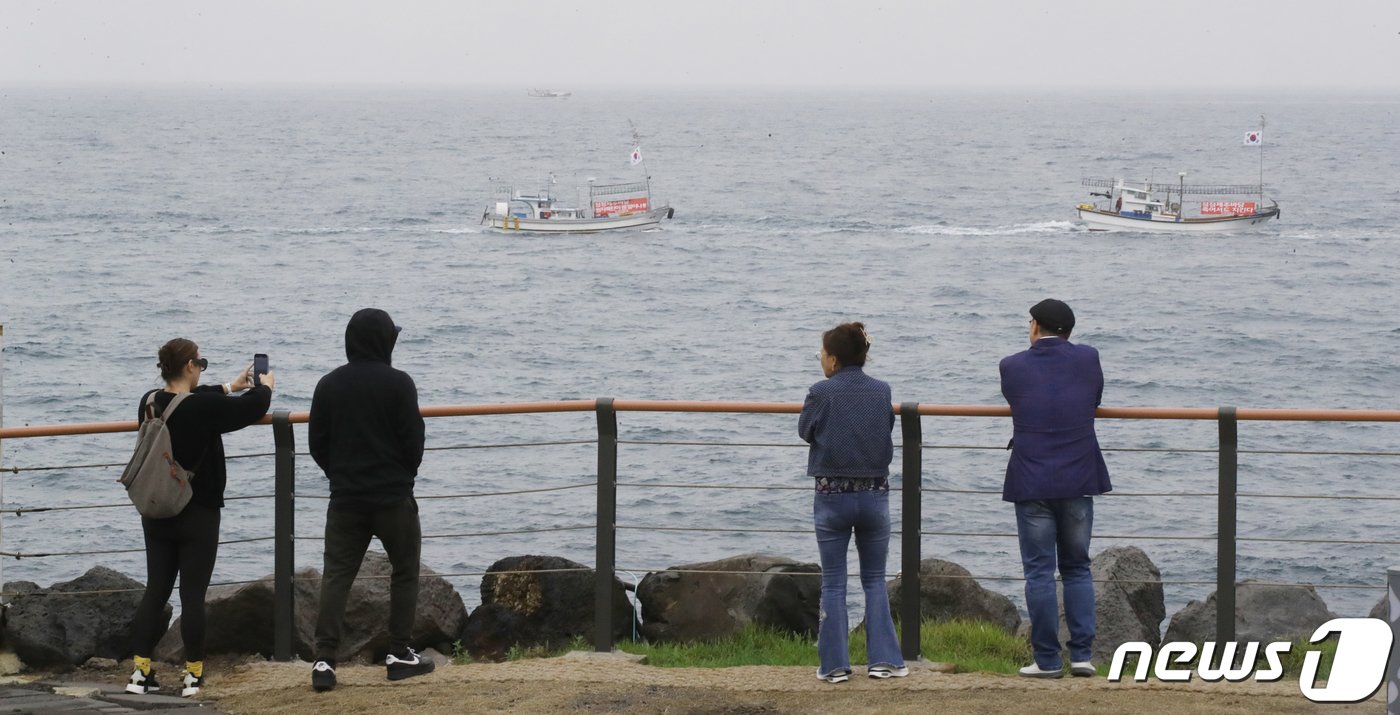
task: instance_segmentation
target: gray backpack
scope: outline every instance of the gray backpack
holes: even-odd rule
[[[176,395],[161,414],[155,413],[154,390],[143,402],[142,409],[146,416],[140,427],[135,451],[120,479],[140,514],[145,517],[156,519],[173,517],[183,510],[192,497],[191,479],[195,476],[175,462],[167,421],[173,412],[190,393]]]

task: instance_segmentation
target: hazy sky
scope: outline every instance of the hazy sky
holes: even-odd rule
[[[422,0],[225,0],[213,3],[190,0],[64,0],[36,2],[0,1],[0,83],[240,83],[445,84],[569,87],[588,85],[746,85],[1019,88],[1239,89],[1361,89],[1400,92],[1400,0],[1146,1],[973,0],[916,2],[763,0],[458,2]]]

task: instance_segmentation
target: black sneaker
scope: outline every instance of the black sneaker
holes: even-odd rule
[[[196,676],[185,670],[182,674],[181,684],[182,682],[181,696],[188,698],[198,694],[204,682],[204,676]]]
[[[323,660],[318,660],[313,664],[312,677],[312,681],[313,689],[318,692],[323,692],[331,690],[336,686],[336,677],[333,663]]]
[[[152,669],[149,674],[143,674],[139,668],[135,668],[125,688],[125,692],[136,694],[146,694],[160,691],[160,686],[156,679],[155,671]]]
[[[397,656],[391,653],[386,658],[386,664],[387,676],[389,680],[399,680],[430,673],[435,669],[435,663],[431,660],[423,658],[411,648],[406,648],[404,653]]]

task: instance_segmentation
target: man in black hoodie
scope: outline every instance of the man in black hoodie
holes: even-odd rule
[[[414,482],[424,451],[424,423],[419,409],[415,381],[406,373],[391,367],[391,357],[400,329],[382,309],[363,309],[352,315],[344,335],[348,362],[322,377],[314,391],[309,420],[309,446],[311,455],[329,479],[330,496],[325,529],[324,562],[316,636],[317,657],[311,678],[315,691],[332,690],[347,598],[372,536],[380,538],[392,566],[389,622],[390,646],[386,661],[388,679],[397,680],[431,672],[435,664],[414,652],[410,645],[417,601],[421,534],[417,505],[413,495]]]

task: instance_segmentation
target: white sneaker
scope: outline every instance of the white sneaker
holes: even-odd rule
[[[816,677],[820,680],[830,683],[839,683],[848,681],[851,674],[851,670],[842,670],[834,671],[825,675],[820,672],[820,668],[818,668]]]
[[[1063,677],[1063,670],[1049,670],[1041,669],[1035,662],[1030,665],[1019,669],[1019,676],[1044,679],[1057,679]]]
[[[900,678],[908,676],[909,671],[906,666],[895,666],[887,664],[877,664],[868,668],[868,677],[877,679]]]
[[[411,648],[406,648],[404,652],[397,656],[391,653],[386,656],[387,679],[392,680],[399,680],[426,674],[434,671],[435,665],[434,661],[422,657]]]
[[[1070,671],[1071,675],[1075,677],[1092,677],[1097,675],[1097,670],[1090,660],[1080,662],[1071,662]]]
[[[182,674],[181,684],[182,684],[181,696],[187,698],[197,695],[200,691],[204,682],[204,676],[197,677],[185,670]]]
[[[155,677],[155,672],[153,668],[149,674],[143,674],[139,668],[136,668],[130,678],[128,683],[125,688],[125,692],[136,694],[146,694],[160,691],[160,686]]]

